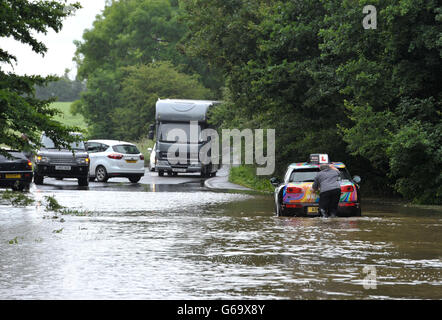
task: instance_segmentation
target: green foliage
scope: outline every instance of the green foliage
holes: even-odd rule
[[[15,238],[8,241],[8,244],[18,244],[18,237],[15,237]]]
[[[159,98],[208,99],[211,94],[209,90],[203,87],[195,76],[190,76],[176,71],[170,62],[159,62],[146,65],[142,65],[127,67],[122,69],[121,89],[119,96],[120,101],[126,102],[116,109],[111,113],[111,118],[115,126],[114,134],[118,137],[135,140],[148,134],[149,124],[155,123],[155,104]]]
[[[441,44],[439,40],[442,35],[442,29],[437,17],[441,13],[436,1],[378,1],[373,3],[378,9],[378,29],[360,32],[356,32],[359,21],[359,11],[366,2],[362,1],[355,8],[354,3],[344,1],[341,5],[337,5],[329,19],[329,27],[321,31],[324,41],[322,45],[323,56],[334,62],[340,82],[341,93],[347,95],[351,105],[348,109],[352,125],[342,130],[344,139],[348,144],[348,149],[355,155],[359,155],[369,160],[375,169],[384,176],[385,182],[407,199],[422,203],[442,204],[440,168],[441,163],[441,119],[440,115],[442,95],[440,89],[442,67],[440,62],[441,54]],[[341,24],[345,20],[347,25]]]
[[[56,199],[52,196],[45,196],[44,198],[46,201],[46,211],[57,211],[64,208],[64,207],[60,205]]]
[[[16,192],[7,190],[1,193],[1,199],[5,201],[13,206],[18,207],[25,207],[30,205],[34,203],[34,200],[30,198],[25,194],[21,192]]]
[[[93,28],[84,33],[82,42],[77,42],[76,60],[80,77],[87,80],[87,91],[82,94],[82,99],[72,107],[73,112],[83,114],[90,129],[91,135],[95,137],[137,140],[147,133],[147,127],[154,119],[154,106],[157,99],[174,97],[194,99],[203,98],[214,98],[222,84],[222,78],[217,76],[217,72],[198,57],[189,57],[182,54],[180,41],[188,31],[186,27],[180,20],[180,9],[177,1],[159,0],[130,0],[110,3],[95,21]],[[204,88],[200,82],[213,91],[211,92]]]
[[[174,98],[207,99],[211,97],[211,92],[200,84],[196,76],[191,76],[177,71],[170,62],[158,62],[145,65],[122,67],[114,71],[99,70],[88,82],[88,91],[84,93],[82,99],[73,106],[73,112],[83,114],[88,125],[91,136],[127,140],[137,140],[148,134],[149,124],[155,122],[155,104],[158,98]]]
[[[35,86],[44,86],[57,79],[53,77],[27,76],[20,76],[2,71],[0,66],[0,143],[15,149],[30,149],[32,144],[39,145],[40,132],[45,131],[57,144],[66,145],[75,139],[69,135],[69,131],[77,131],[78,128],[67,127],[52,118],[58,113],[56,109],[50,107],[51,100],[40,100],[35,97]],[[79,8],[79,4],[75,4],[69,7],[62,3],[55,1],[30,1],[22,0],[18,1],[0,0],[0,18],[2,22],[0,30],[0,37],[11,37],[18,41],[29,45],[35,53],[44,54],[47,50],[46,46],[35,38],[35,33],[40,32],[46,33],[50,29],[57,32],[61,29],[63,19]],[[0,63],[13,64],[16,60],[15,55],[0,48]],[[0,153],[4,154],[4,150],[0,149]]]
[[[133,142],[144,156],[145,160],[144,161],[144,166],[147,167],[148,167],[150,162],[150,158],[151,152],[147,150],[150,148],[153,149],[154,145],[155,142],[145,137],[140,140]]]
[[[221,68],[226,78],[223,106],[213,113],[213,121],[227,127],[277,128],[277,162],[281,172],[287,163],[306,159],[309,153],[328,152],[332,159],[343,161],[355,172],[363,176],[368,185],[382,193],[396,191],[407,198],[418,202],[441,203],[440,151],[441,99],[442,9],[436,0],[373,1],[359,0],[330,1],[320,0],[292,1],[189,0],[184,2],[185,20],[190,30],[186,51],[190,55],[205,57],[212,64]],[[376,5],[378,26],[376,30],[365,30],[362,26],[364,5]]]
[[[212,63],[223,68],[227,81],[223,99],[226,103],[214,113],[213,120],[225,126],[244,128],[277,128],[276,154],[279,173],[291,162],[307,159],[309,152],[328,152],[333,159],[342,159],[345,155],[345,146],[336,129],[336,123],[343,124],[349,121],[343,117],[344,106],[339,103],[342,99],[339,94],[333,69],[321,60],[321,53],[319,49],[320,39],[317,35],[323,23],[324,9],[320,1],[279,1],[273,2],[263,1],[208,1],[196,0],[186,2],[185,8],[188,14],[186,20],[192,33],[192,38],[187,47],[189,54],[202,55]]]

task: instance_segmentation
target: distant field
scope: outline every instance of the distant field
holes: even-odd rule
[[[61,122],[66,125],[75,126],[79,127],[83,129],[87,129],[86,122],[85,124],[83,116],[79,114],[75,115],[75,116],[71,114],[70,109],[72,102],[55,102],[50,105],[56,108],[62,112],[62,115],[56,116],[55,119]]]

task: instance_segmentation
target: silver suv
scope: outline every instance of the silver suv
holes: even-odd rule
[[[78,178],[78,186],[88,186],[89,182],[89,173],[90,159],[83,141],[71,143],[70,146],[73,151],[66,149],[58,149],[50,138],[43,134],[41,138],[41,143],[43,146],[37,153],[35,157],[34,182],[37,186],[43,184],[44,177],[50,177],[59,179],[66,178]],[[71,133],[71,135],[82,135],[78,133]]]

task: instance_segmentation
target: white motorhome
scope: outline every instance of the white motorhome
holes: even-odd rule
[[[151,139],[156,137],[156,162],[155,169],[161,177],[166,173],[169,175],[176,175],[179,173],[199,173],[202,177],[215,176],[218,169],[218,161],[201,161],[199,152],[203,146],[210,142],[210,139],[205,139],[201,137],[201,132],[211,126],[208,123],[208,110],[220,102],[214,101],[197,100],[161,99],[156,102],[156,133],[155,135],[152,127],[149,135]]]

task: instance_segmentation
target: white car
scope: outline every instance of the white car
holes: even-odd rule
[[[153,148],[148,148],[148,151],[150,151],[150,160],[149,167],[151,172],[155,171],[156,157],[156,144],[154,144]]]
[[[124,177],[129,179],[133,183],[137,183],[145,173],[144,164],[144,157],[143,155],[134,144],[122,141],[110,140],[89,140],[87,143],[87,148],[90,160],[90,181],[107,182],[108,178],[119,177]]]

